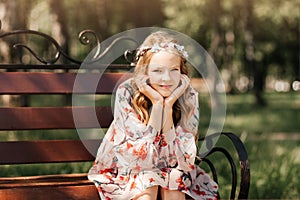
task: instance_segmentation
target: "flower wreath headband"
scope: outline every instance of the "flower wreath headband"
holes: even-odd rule
[[[164,43],[164,42],[162,43],[155,43],[152,47],[148,46],[141,47],[137,50],[136,57],[136,61],[138,61],[140,57],[144,56],[147,51],[149,51],[155,53],[159,52],[160,51],[167,51],[176,50],[179,54],[181,56],[185,59],[189,58],[188,57],[188,54],[184,47],[184,46],[177,44],[173,42]]]

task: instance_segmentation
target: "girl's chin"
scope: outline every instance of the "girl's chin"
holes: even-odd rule
[[[163,96],[165,98],[169,97],[172,93],[171,91],[158,91],[162,97]]]

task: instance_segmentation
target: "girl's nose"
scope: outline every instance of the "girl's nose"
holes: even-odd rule
[[[171,80],[171,79],[169,71],[165,71],[162,75],[162,79],[163,81],[167,81]]]

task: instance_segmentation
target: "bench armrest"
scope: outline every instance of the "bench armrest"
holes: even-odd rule
[[[212,163],[207,157],[208,156],[216,152],[220,152],[224,154],[230,164],[231,168],[232,176],[232,184],[230,196],[230,199],[234,199],[235,197],[237,182],[237,172],[234,160],[230,154],[225,148],[219,147],[212,147],[213,141],[220,136],[224,136],[228,138],[232,143],[237,153],[239,161],[240,169],[240,187],[238,197],[238,199],[247,199],[249,191],[250,185],[250,166],[247,152],[243,143],[238,136],[233,133],[229,132],[218,132],[205,137],[206,138],[200,138],[199,141],[205,141],[206,147],[209,151],[204,154],[200,154],[195,164],[200,164],[201,160],[207,163],[211,170],[213,175],[213,179],[218,183],[217,174],[215,168]]]

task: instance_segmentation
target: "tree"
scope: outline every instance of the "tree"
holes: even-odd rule
[[[266,83],[266,77],[269,75],[282,79],[291,80],[299,79],[299,40],[300,2],[296,0],[266,0],[262,1],[248,0],[243,1],[237,0],[220,0],[219,2],[206,0],[200,1],[186,1],[164,0],[164,10],[166,17],[165,24],[166,26],[187,34],[198,41],[205,49],[209,50],[216,62],[220,71],[226,69],[229,73],[229,84],[233,91],[236,84],[236,80],[244,74],[249,78],[248,90],[253,90],[257,105],[263,105],[266,103],[263,97]],[[212,51],[217,41],[217,51]],[[217,32],[219,33],[220,38],[216,37]],[[219,31],[215,28],[217,23]]]
[[[26,1],[24,0],[19,0],[18,2],[14,1],[6,0],[0,0],[0,9],[3,11],[0,13],[1,27],[1,31],[7,32],[18,29],[25,29],[27,26],[27,17],[24,17],[31,7],[31,0]],[[9,37],[5,37],[0,39],[0,62],[5,63],[10,63],[19,62],[19,59],[22,59],[23,56],[20,51],[17,51],[11,47],[17,43],[22,43],[26,39],[23,37],[17,38]],[[17,95],[3,95],[2,98],[4,107],[12,105],[26,105],[28,102],[27,97],[21,98]]]
[[[27,17],[24,17],[31,8],[31,0],[26,1],[24,0],[14,1],[4,0],[0,0],[0,5],[1,9],[0,20],[2,21],[2,25],[1,30],[4,32],[6,32],[18,29],[26,29],[27,25]],[[1,43],[0,54],[0,62],[5,63],[18,62],[20,58],[23,55],[19,55],[11,46],[16,43],[24,41],[25,37],[17,38],[18,39],[11,37],[6,37],[2,39],[1,38],[0,45]]]
[[[53,16],[53,21],[57,23],[53,24],[52,35],[55,39],[56,38],[62,48],[63,51],[68,55],[69,55],[70,51],[69,52],[70,46],[70,37],[69,30],[67,24],[68,24],[67,20],[67,16],[65,14],[66,9],[62,1],[52,0],[49,1],[51,11]],[[63,61],[66,62],[67,62],[67,60]]]
[[[245,25],[245,65],[250,68],[253,73],[254,81],[254,90],[256,102],[257,105],[264,106],[266,103],[262,96],[262,94],[264,87],[264,82],[266,75],[266,70],[265,70],[267,66],[258,66],[258,65],[255,58],[255,50],[254,29],[254,0],[246,0],[245,3],[245,13],[246,18]]]

